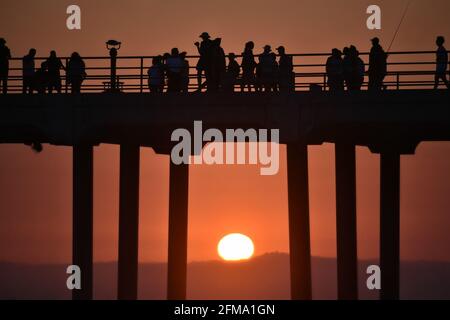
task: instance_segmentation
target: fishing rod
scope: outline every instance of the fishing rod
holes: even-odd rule
[[[394,42],[397,36],[403,22],[406,16],[410,6],[412,2],[412,0],[409,0],[401,18],[401,19],[398,25],[393,38],[391,42],[387,51],[388,52],[390,52],[390,48],[391,49]]]

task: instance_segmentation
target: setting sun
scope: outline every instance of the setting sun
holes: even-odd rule
[[[221,258],[227,261],[236,261],[249,259],[253,255],[254,251],[254,246],[252,240],[248,236],[237,233],[229,234],[225,236],[219,241],[218,246],[218,253]]]

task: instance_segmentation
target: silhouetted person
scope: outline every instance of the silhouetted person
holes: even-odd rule
[[[280,91],[295,91],[295,76],[293,70],[293,61],[292,56],[286,54],[285,49],[282,45],[276,49],[280,55],[278,66],[278,85]]]
[[[449,60],[448,59],[448,54],[446,48],[444,47],[445,39],[444,37],[440,36],[436,39],[437,50],[436,53],[436,65],[435,82],[434,89],[437,89],[439,85],[440,80],[442,80],[447,87],[448,88],[450,88],[449,82],[448,82],[446,74]]]
[[[365,66],[363,60],[359,56],[359,52],[356,47],[351,45],[348,52],[350,64],[349,76],[348,74],[349,79],[348,90],[361,90],[364,80]]]
[[[233,92],[239,76],[240,72],[240,67],[237,61],[236,62],[236,57],[234,53],[229,53],[228,58],[229,58],[229,62],[227,68],[227,70],[224,83],[225,90],[228,91]]]
[[[383,81],[386,75],[387,71],[387,55],[379,43],[379,38],[374,38],[370,41],[372,41],[372,47],[370,52],[369,61],[369,90],[381,90],[383,86]]]
[[[365,69],[365,65],[364,61],[360,58],[360,54],[358,50],[354,47],[354,54],[355,72],[354,77],[355,75],[355,87],[357,90],[361,90],[363,83],[364,85]]]
[[[62,63],[60,59],[57,56],[55,51],[51,51],[50,55],[46,62],[46,64],[48,75],[48,93],[52,93],[54,88],[58,93],[61,93],[61,87],[62,89],[60,71],[61,69],[65,70],[65,68]]]
[[[347,90],[351,90],[352,88],[351,76],[352,72],[352,62],[350,54],[350,49],[346,46],[343,50],[343,58],[342,62],[343,68],[343,76],[345,84]]]
[[[48,86],[48,77],[47,66],[46,62],[42,62],[40,68],[35,72],[33,84],[35,90],[40,94],[45,94],[46,90]]]
[[[278,65],[276,61],[276,55],[271,51],[271,47],[269,45],[265,45],[263,53],[259,57],[259,63],[258,67],[259,69],[257,73],[258,75],[259,81],[266,92],[272,91],[276,91],[276,82],[275,78]]]
[[[25,94],[29,93],[32,94],[34,90],[35,68],[35,61],[36,49],[33,48],[29,50],[29,53],[22,58],[22,64],[23,86],[23,93]]]
[[[166,64],[168,79],[168,92],[180,92],[182,88],[181,89],[182,83],[182,73],[184,64],[177,48],[172,48],[170,56],[166,60]]]
[[[344,90],[344,69],[342,55],[341,51],[336,48],[333,48],[331,56],[327,60],[326,66],[326,70],[328,81],[329,90],[335,92]]]
[[[189,62],[186,58],[187,52],[182,52],[180,55],[182,61],[181,80],[181,91],[187,93],[189,88]]]
[[[162,62],[162,56],[157,56],[152,59],[152,65],[148,70],[148,83],[150,92],[155,93],[162,93],[164,89],[165,82],[164,75],[164,66]]]
[[[257,64],[254,57],[253,51],[254,47],[254,42],[250,41],[246,43],[244,51],[242,54],[242,70],[243,70],[241,86],[241,91],[244,91],[245,87],[247,86],[249,93],[252,89],[250,88],[255,85],[255,71]],[[255,89],[256,91],[256,86]]]
[[[211,48],[211,73],[210,80],[207,80],[207,85],[208,91],[214,91],[219,90],[221,86],[223,81],[226,70],[226,56],[224,50],[221,46],[221,38],[217,38],[213,40]]]
[[[81,93],[81,87],[82,83],[87,76],[85,64],[78,52],[73,52],[67,66],[67,80],[71,85],[71,93]]]
[[[197,72],[198,90],[201,90],[204,85],[202,82],[202,73],[205,72],[206,83],[211,75],[211,51],[212,41],[209,34],[207,32],[203,32],[200,36],[203,42],[195,42],[195,46],[197,47],[200,57],[196,66]]]
[[[6,45],[6,41],[4,38],[0,38],[0,81],[3,94],[6,94],[8,89],[8,83],[9,65],[9,61],[11,58],[11,54],[10,50]]]

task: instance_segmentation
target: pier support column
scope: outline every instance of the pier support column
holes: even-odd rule
[[[119,203],[119,243],[118,266],[118,299],[123,300],[136,300],[138,293],[138,243],[139,209],[139,184],[140,162],[140,149],[139,145],[129,145],[125,144],[120,146],[120,180]]]
[[[168,279],[167,296],[169,300],[186,300],[187,267],[187,248],[188,226],[188,198],[189,176],[189,165],[184,164],[176,165],[170,161],[169,220],[169,225],[168,264]]]
[[[345,300],[356,300],[358,297],[358,290],[357,247],[357,234],[356,211],[356,170],[355,147],[353,144],[343,143],[336,143],[335,148],[336,182],[336,218],[337,250],[338,291],[338,299]]]
[[[380,228],[380,257],[381,279],[381,287],[380,298],[383,300],[394,300],[399,299],[399,278],[400,256],[400,161],[400,153],[388,150],[381,153],[381,171],[380,194]]]
[[[79,266],[81,273],[81,289],[73,289],[72,294],[72,300],[91,300],[93,297],[93,146],[81,144],[73,146],[73,229],[72,258],[73,264]]]
[[[292,143],[287,145],[288,190],[289,218],[289,234],[290,256],[291,297],[294,300],[312,300],[311,265],[310,234],[309,215],[308,159],[307,145],[303,143]]]

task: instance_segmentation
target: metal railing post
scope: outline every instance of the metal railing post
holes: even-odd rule
[[[143,85],[144,69],[144,59],[142,56],[140,59],[140,93],[144,92],[143,91]]]
[[[69,60],[67,57],[65,60],[65,68],[66,66],[65,73],[65,92],[67,95],[68,91],[68,84],[67,69]]]

